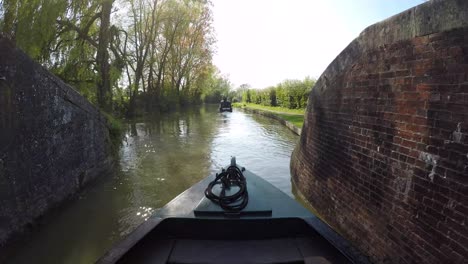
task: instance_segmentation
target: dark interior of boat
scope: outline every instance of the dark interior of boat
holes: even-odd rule
[[[315,263],[319,264],[330,263],[349,263],[351,262],[301,218],[255,219],[217,219],[169,218],[164,220],[119,259],[118,263],[246,263]]]

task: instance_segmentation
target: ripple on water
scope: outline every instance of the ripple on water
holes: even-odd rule
[[[107,180],[93,186],[65,210],[41,228],[24,248],[19,249],[18,257],[10,263],[77,263],[93,263],[114,243],[129,233],[165,204],[186,189],[206,176],[215,173],[219,168],[228,165],[231,156],[236,156],[238,163],[272,183],[286,193],[292,196],[289,167],[290,156],[298,137],[278,122],[267,118],[237,111],[220,114],[215,106],[208,106],[200,111],[161,115],[160,118],[150,119],[146,122],[130,123],[120,151],[120,160],[115,177],[108,177]],[[63,233],[74,239],[63,240]]]

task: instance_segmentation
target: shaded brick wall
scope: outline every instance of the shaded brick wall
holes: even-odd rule
[[[323,219],[350,241],[375,263],[466,263],[468,256],[468,18],[468,1],[431,1],[368,28],[340,54],[319,79],[311,94],[300,141],[293,154],[291,168],[294,183]],[[448,16],[452,22],[444,22]]]
[[[82,97],[72,88],[34,62],[5,39],[0,38],[0,252],[7,239],[50,209],[78,191],[81,187],[110,167],[111,162],[109,135],[105,119],[98,110]]]

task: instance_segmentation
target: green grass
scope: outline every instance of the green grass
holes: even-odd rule
[[[279,116],[285,120],[286,120],[294,124],[296,127],[301,128],[304,122],[304,116],[303,114],[301,115],[281,114],[278,114],[278,116]]]
[[[303,128],[302,127],[304,121],[304,117],[305,109],[291,109],[280,107],[265,106],[256,104],[248,103],[233,103],[234,108],[235,107],[242,108],[254,109],[266,111],[271,112],[275,114],[283,119],[288,121],[294,124],[294,125],[299,128]]]
[[[244,107],[254,109],[265,110],[267,111],[279,113],[286,114],[302,115],[305,113],[305,109],[292,109],[281,107],[277,107],[267,106],[250,103],[233,103],[234,108],[235,107]]]

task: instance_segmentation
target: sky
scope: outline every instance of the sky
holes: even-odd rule
[[[217,40],[216,51],[213,60],[223,76],[229,78],[234,88],[246,83],[255,88],[264,88],[275,85],[287,79],[303,79],[307,76],[318,78],[325,69],[342,50],[368,26],[385,19],[424,2],[424,0],[212,0],[213,8],[214,29]]]

